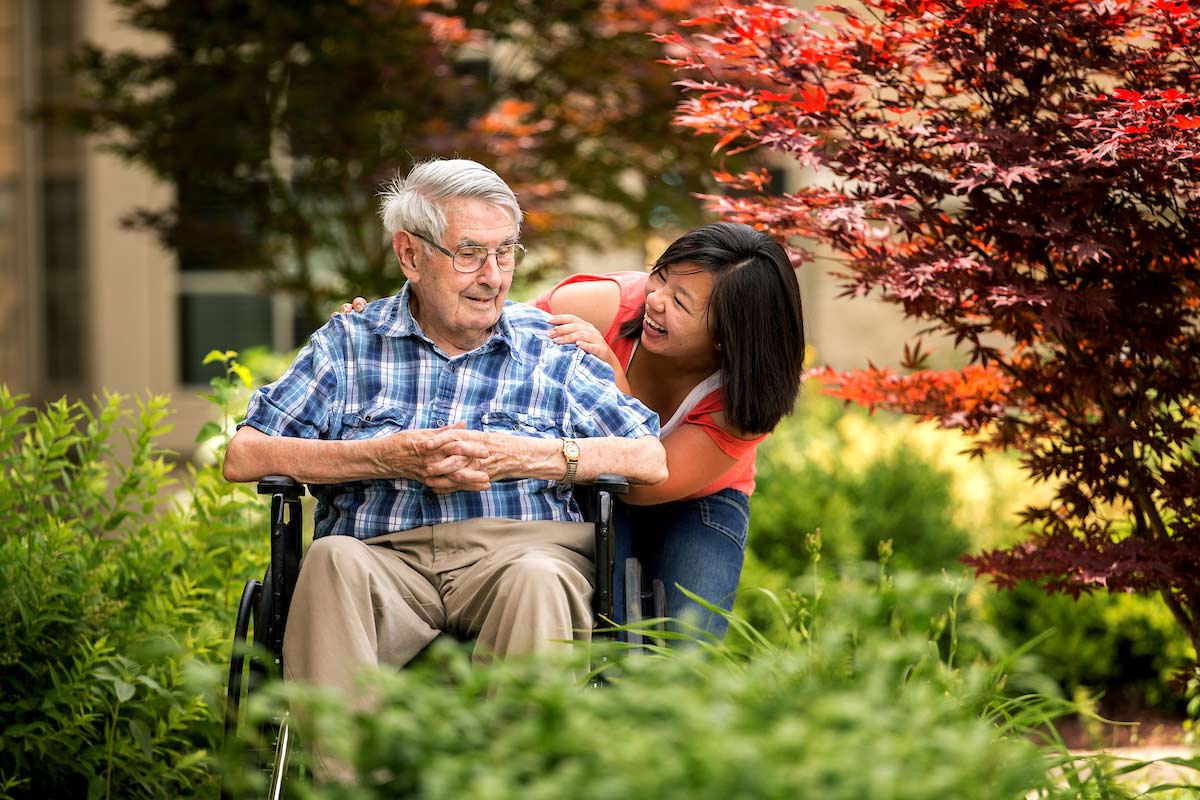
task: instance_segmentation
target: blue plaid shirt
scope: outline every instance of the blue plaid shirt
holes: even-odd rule
[[[560,346],[548,340],[547,314],[535,308],[507,302],[489,340],[473,351],[450,358],[427,338],[409,311],[409,285],[397,295],[370,303],[362,314],[340,314],[315,333],[282,378],[254,392],[243,422],[267,434],[315,439],[366,439],[390,435],[405,429],[434,428],[465,420],[468,428],[545,438],[618,436],[631,438],[658,435],[658,416],[614,387],[612,368],[572,345]],[[318,501],[314,536],[347,535],[366,538],[421,526],[485,517],[533,520],[581,521],[570,486],[553,481],[517,479],[494,482],[487,491],[437,495],[416,480],[398,479],[361,481],[314,488]]]

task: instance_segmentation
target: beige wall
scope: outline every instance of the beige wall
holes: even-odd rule
[[[195,388],[178,384],[178,275],[174,258],[150,233],[125,230],[120,221],[136,207],[160,208],[171,204],[173,189],[144,170],[103,151],[98,141],[90,140],[85,155],[84,206],[86,210],[89,295],[87,309],[92,387],[127,393],[171,394],[173,401],[175,429],[164,438],[163,445],[181,452],[190,452],[196,432],[211,413],[212,406],[197,397]],[[118,10],[103,0],[84,0],[81,6],[81,36],[111,48],[125,47],[152,50],[158,43],[119,24]]]

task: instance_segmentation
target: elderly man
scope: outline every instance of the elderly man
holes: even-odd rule
[[[571,500],[571,485],[605,473],[621,473],[637,484],[665,480],[666,466],[655,414],[615,389],[608,366],[572,346],[558,346],[548,340],[545,313],[504,300],[524,251],[518,240],[521,212],[513,192],[493,171],[468,160],[437,160],[418,165],[386,192],[381,213],[407,283],[396,296],[374,302],[362,314],[339,315],[317,331],[282,378],[257,392],[226,456],[225,477],[238,482],[283,473],[304,482],[329,485],[317,491],[316,530],[296,587],[284,644],[286,677],[350,690],[356,670],[380,663],[403,665],[443,631],[475,638],[478,659],[544,650],[551,640],[587,636],[590,620],[593,535]]]

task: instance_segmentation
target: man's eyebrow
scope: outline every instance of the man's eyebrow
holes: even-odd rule
[[[468,238],[462,238],[455,246],[455,248],[467,246],[476,247],[486,247],[486,245],[476,240]],[[519,235],[513,234],[502,241],[499,246],[503,246],[509,244],[519,243]]]

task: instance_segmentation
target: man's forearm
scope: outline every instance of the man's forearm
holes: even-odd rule
[[[278,474],[286,475],[304,483],[334,483],[375,478],[396,478],[402,475],[389,474],[384,457],[386,450],[381,439],[351,441],[306,439],[284,436],[271,436],[250,427],[242,427],[230,443],[224,466],[224,476],[231,481],[254,481],[266,475]],[[396,451],[401,450],[395,442],[391,448],[393,467],[398,460]]]
[[[600,474],[611,473],[623,475],[633,484],[656,484],[667,478],[665,452],[657,438],[645,436],[638,438],[610,437],[577,439],[581,453],[575,482],[590,483]],[[563,454],[561,440],[499,434],[487,434],[488,449],[492,454],[484,465],[494,481],[503,478],[535,478],[547,480],[562,480],[566,471],[566,459]]]

